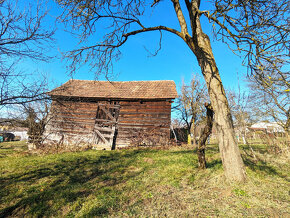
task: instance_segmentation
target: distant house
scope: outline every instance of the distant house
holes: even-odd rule
[[[13,135],[12,139],[11,137],[9,137],[13,140],[21,140],[21,141],[29,139],[27,134],[28,128],[22,127],[18,127],[14,125],[10,125],[12,124],[8,122],[7,123],[3,123],[7,125],[0,125],[0,133],[3,134],[10,134],[11,136]]]
[[[24,140],[28,140],[28,136],[27,131],[28,133],[28,128],[18,127],[14,128],[9,131],[16,136],[14,137],[16,137],[20,138],[18,139],[22,141]]]
[[[49,123],[47,124],[45,134],[46,138],[46,142],[53,142],[71,144],[91,144],[95,146],[104,146],[108,149],[125,146],[134,143],[147,143],[137,140],[142,140],[142,135],[146,135],[147,139],[157,138],[161,141],[169,140],[170,134],[171,110],[171,103],[177,96],[176,87],[174,81],[141,81],[119,82],[77,80],[69,80],[68,82],[48,93],[52,99],[51,111],[49,117]]]
[[[267,133],[283,133],[285,132],[283,128],[284,127],[281,127],[278,123],[274,122],[259,122],[252,125],[252,126],[248,128],[249,130],[256,131],[263,131]]]

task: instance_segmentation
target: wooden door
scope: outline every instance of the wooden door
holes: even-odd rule
[[[118,116],[119,116],[120,106],[118,102],[101,102],[103,103],[98,103],[98,106],[96,114],[94,129],[95,144],[98,145],[104,145],[110,147],[111,149],[114,145],[117,132]]]

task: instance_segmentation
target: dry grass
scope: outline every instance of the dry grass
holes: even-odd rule
[[[246,146],[242,147],[243,158],[245,163],[249,181],[243,184],[230,184],[225,181],[217,147],[216,145],[210,145],[207,150],[208,169],[202,171],[198,170],[196,153],[193,148],[183,147],[173,147],[167,150],[153,149],[136,149],[113,151],[87,151],[45,155],[32,155],[25,150],[25,144],[3,143],[0,150],[0,171],[0,217],[39,216],[74,216],[81,217],[102,216],[121,217],[119,216],[142,217],[154,216],[159,217],[169,216],[174,217],[194,216],[205,217],[211,216],[234,217],[287,217],[289,213],[289,160],[287,156],[279,156],[267,153],[267,149],[263,145],[252,146],[257,158],[247,155],[243,150],[250,154]]]

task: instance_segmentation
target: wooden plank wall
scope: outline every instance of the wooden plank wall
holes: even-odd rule
[[[59,140],[63,140],[63,143],[70,144],[78,144],[93,143],[93,130],[95,123],[96,112],[98,107],[96,103],[92,102],[71,101],[59,100],[53,100],[52,102],[50,116],[50,120],[46,129],[45,134],[47,138],[47,142],[58,142]]]
[[[121,101],[120,104],[121,106],[118,123],[118,128],[117,145],[127,145],[139,139],[135,137],[139,137],[141,141],[142,135],[146,137],[151,137],[156,136],[161,137],[160,139],[164,141],[169,139],[170,135],[171,109],[171,103],[168,101],[155,101],[135,102]]]
[[[65,133],[80,134],[86,134],[89,132],[93,131],[94,126],[95,122],[96,112],[98,107],[96,103],[90,102],[85,102],[63,101],[53,101],[52,104],[53,116],[53,120],[52,124],[58,131],[58,129]]]
[[[150,134],[166,140],[168,140],[170,136],[171,105],[170,101],[147,101],[143,102],[137,101],[120,101],[120,112],[118,122],[118,132],[116,144],[121,146],[126,146],[135,141],[146,133],[146,137],[151,137]],[[96,102],[71,101],[59,100],[53,100],[51,109],[52,113],[52,117],[49,123],[49,131],[71,137],[81,136],[85,137],[87,135],[92,133],[94,128],[96,113],[98,107]],[[102,103],[106,103],[104,100]]]

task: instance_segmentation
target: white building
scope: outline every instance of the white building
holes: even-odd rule
[[[28,138],[27,131],[11,131],[10,133],[14,134],[16,138],[17,136],[20,137],[20,141],[27,140],[28,140]]]
[[[281,127],[278,123],[274,122],[260,122],[253,124],[250,128],[250,129],[255,130],[260,130],[265,131],[271,133],[285,133],[285,132],[282,126]]]

